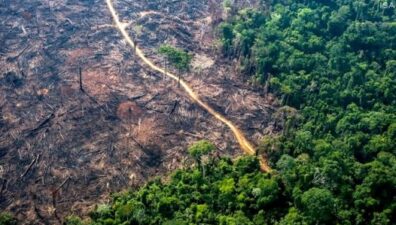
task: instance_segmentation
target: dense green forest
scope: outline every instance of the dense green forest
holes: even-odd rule
[[[294,205],[288,213],[296,212],[298,216],[306,210],[297,204],[311,188],[320,187],[330,192],[335,199],[336,210],[328,223],[353,224],[389,224],[396,221],[395,215],[396,173],[395,157],[396,145],[396,17],[394,8],[385,7],[382,1],[321,1],[273,1],[271,11],[245,9],[221,25],[223,50],[224,56],[237,59],[242,73],[250,77],[252,82],[264,85],[265,90],[277,94],[285,106],[282,113],[286,119],[282,134],[275,137],[265,137],[260,150],[266,155],[279,174],[285,187],[285,195],[290,196]]]
[[[251,82],[262,87],[263,91],[274,93],[281,99],[284,106],[280,109],[285,120],[282,125],[283,131],[278,135],[264,137],[258,151],[267,157],[274,171],[271,175],[261,173],[256,158],[244,157],[234,162],[225,158],[220,159],[207,156],[213,146],[206,142],[200,142],[190,148],[190,152],[197,162],[197,167],[175,172],[167,183],[156,179],[137,191],[115,194],[113,205],[101,205],[91,214],[92,224],[220,224],[224,225],[277,224],[394,224],[396,220],[396,24],[395,8],[383,7],[382,1],[362,0],[336,0],[332,1],[316,0],[273,0],[270,7],[263,5],[262,9],[234,10],[232,4],[224,4],[230,8],[227,20],[218,27],[224,56],[239,63],[242,80],[248,78]],[[79,219],[71,217],[68,224],[81,224]]]
[[[285,218],[294,215],[299,216],[294,218],[302,223],[314,224],[324,218],[330,218],[326,223],[335,224],[388,224],[396,222],[396,167],[395,163],[396,139],[396,20],[394,8],[386,8],[378,1],[316,1],[274,1],[270,11],[245,9],[221,25],[223,52],[226,57],[238,59],[242,73],[256,83],[264,85],[265,90],[276,94],[281,98],[284,105],[282,113],[286,120],[281,135],[265,137],[260,150],[266,155],[282,180],[284,195],[289,197],[291,206]],[[313,222],[303,215],[311,210],[300,204],[314,188],[319,188],[331,197],[335,207],[329,216],[324,216],[319,204]]]
[[[281,98],[284,105],[283,114],[287,118],[281,135],[264,138],[260,151],[266,155],[282,180],[285,189],[284,195],[289,196],[292,205],[286,217],[295,214],[303,217],[299,222],[311,224],[325,218],[322,213],[318,213],[312,222],[307,221],[303,214],[310,211],[299,204],[313,188],[320,188],[334,198],[335,209],[331,214],[332,218],[325,223],[334,224],[388,224],[396,222],[396,167],[395,163],[396,139],[396,20],[394,8],[386,8],[382,1],[321,1],[273,1],[272,10],[242,10],[221,26],[223,52],[226,57],[238,59],[242,74],[249,76],[252,82],[263,84],[266,90],[276,94]],[[320,212],[320,207],[314,211]]]

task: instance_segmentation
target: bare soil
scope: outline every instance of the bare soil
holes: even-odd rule
[[[13,212],[25,224],[60,224],[66,215],[75,214],[85,217],[95,204],[109,201],[110,193],[140,186],[155,176],[166,174],[175,169],[191,165],[186,150],[191,143],[206,138],[216,144],[219,154],[233,156],[242,154],[232,134],[227,128],[190,100],[177,83],[146,68],[126,45],[114,27],[104,1],[96,0],[79,1],[75,0],[32,0],[28,2],[20,0],[2,0],[0,6],[0,131],[0,209]],[[191,72],[181,75],[207,102],[241,128],[252,142],[257,145],[264,133],[272,131],[273,123],[271,117],[277,106],[277,100],[260,92],[259,88],[247,84],[246,80],[236,69],[236,63],[222,59],[216,47],[216,24],[221,21],[221,0],[186,1],[122,0],[114,2],[122,19],[129,24],[128,28],[148,57],[163,66],[165,61],[157,55],[156,49],[163,43],[168,43],[187,50],[195,56]]]

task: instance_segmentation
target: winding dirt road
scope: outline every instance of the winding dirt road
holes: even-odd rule
[[[106,0],[108,8],[110,12],[115,23],[116,27],[120,32],[130,47],[135,50],[136,54],[144,63],[152,69],[165,75],[179,82],[180,82],[181,87],[185,90],[192,100],[203,108],[217,119],[229,127],[233,133],[239,144],[242,150],[247,154],[251,155],[255,155],[256,151],[252,144],[247,140],[242,131],[235,126],[232,122],[216,111],[206,103],[201,100],[200,98],[186,82],[175,75],[157,66],[145,56],[139,47],[135,45],[135,43],[126,31],[127,23],[123,23],[120,21],[116,11],[112,3],[112,0]],[[270,168],[264,158],[260,158],[260,163],[262,171],[270,172]]]

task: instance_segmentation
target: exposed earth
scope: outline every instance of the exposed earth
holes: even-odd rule
[[[192,165],[186,150],[191,143],[205,138],[216,144],[216,154],[235,156],[243,153],[230,129],[192,101],[175,81],[146,67],[125,42],[115,27],[105,1],[51,1],[33,0],[28,2],[4,0],[0,4],[0,39],[3,44],[0,48],[0,168],[1,176],[0,209],[12,211],[22,221],[33,224],[59,224],[69,213],[85,216],[99,199],[104,202],[109,200],[110,193],[139,186],[155,176],[165,174],[175,169]],[[113,1],[123,23],[128,23],[127,28],[146,56],[157,65],[164,65],[164,59],[158,56],[157,49],[161,44],[166,43],[188,50],[194,57],[191,71],[181,76],[205,102],[240,128],[252,144],[257,145],[264,134],[278,131],[271,117],[278,106],[277,100],[271,96],[265,95],[243,81],[233,62],[223,59],[217,50],[216,32],[215,27],[221,20],[221,1],[126,1]]]

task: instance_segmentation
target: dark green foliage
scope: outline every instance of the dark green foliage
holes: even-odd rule
[[[314,188],[309,189],[309,190],[302,194],[301,199],[301,203],[304,210],[304,214],[312,221],[312,223],[318,222],[323,223],[330,223],[332,219],[332,215],[334,215],[335,207],[335,201],[330,191],[326,189]]]
[[[311,0],[305,1],[273,0],[270,13],[265,13],[254,9],[243,10],[220,26],[221,41],[223,45],[223,52],[226,56],[238,59],[243,73],[250,76],[253,81],[264,84],[268,91],[277,94],[287,108],[283,107],[275,114],[274,119],[278,120],[283,131],[281,135],[272,137],[265,137],[259,149],[259,153],[264,153],[278,172],[285,189],[285,195],[292,196],[295,206],[289,208],[287,216],[281,220],[281,224],[390,224],[395,221],[395,188],[396,176],[393,162],[396,151],[396,17],[394,8],[381,8],[381,1],[363,0],[359,1],[345,0],[327,1]],[[330,201],[335,205],[327,205],[316,198]],[[294,113],[290,108],[295,108],[298,112]]]
[[[272,0],[271,10],[265,12],[255,9],[246,9],[237,13],[229,0],[224,3],[230,12],[226,22],[219,26],[224,56],[238,60],[243,73],[250,76],[255,83],[261,83],[271,92],[277,94],[284,104],[274,115],[277,124],[283,131],[276,136],[266,136],[257,150],[267,156],[274,170],[272,175],[260,173],[258,160],[253,157],[244,157],[234,162],[227,158],[203,160],[203,156],[214,150],[214,146],[205,140],[197,143],[187,150],[199,165],[194,168],[176,171],[167,183],[154,180],[137,191],[117,194],[112,204],[98,207],[91,215],[94,224],[172,224],[179,225],[202,224],[249,225],[277,224],[282,225],[351,224],[394,224],[396,220],[396,38],[395,9],[384,9],[380,7],[381,1],[361,0],[337,0],[333,1],[315,0]],[[170,61],[175,64],[185,61],[172,47],[166,46],[159,50],[169,57]],[[182,63],[176,68],[185,70],[187,63]]]
[[[16,219],[14,218],[13,217],[11,214],[2,212],[0,214],[0,225],[16,225],[17,223]]]
[[[286,202],[282,194],[279,180],[266,174],[261,173],[258,160],[253,157],[244,157],[234,163],[229,159],[210,160],[210,163],[203,164],[207,173],[205,177],[199,167],[175,172],[168,183],[163,183],[157,180],[151,182],[137,191],[117,194],[112,205],[101,205],[91,214],[92,224],[220,224],[231,224],[240,225],[267,224],[280,219],[282,215],[282,207],[286,204],[280,204],[276,201]]]
[[[179,71],[187,71],[189,68],[192,57],[190,54],[183,50],[179,49],[176,48],[169,45],[163,45],[158,49],[159,53],[165,55],[171,64],[175,66]]]

